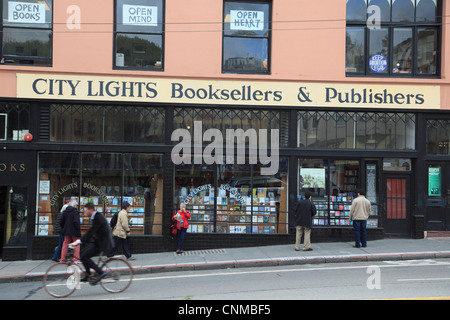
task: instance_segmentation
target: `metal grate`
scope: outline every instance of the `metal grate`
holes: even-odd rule
[[[228,252],[224,249],[210,249],[208,250],[200,250],[184,251],[181,253],[176,253],[175,251],[174,255],[179,256],[201,256],[215,254],[225,254]]]

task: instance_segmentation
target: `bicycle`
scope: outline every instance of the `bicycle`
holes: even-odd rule
[[[77,264],[73,261],[74,248],[69,248],[65,263],[60,262],[49,267],[46,272],[43,279],[43,284],[45,289],[48,294],[56,298],[64,298],[70,296],[76,289],[80,289],[81,283],[81,275],[86,274],[82,267]],[[111,293],[119,293],[124,291],[131,285],[134,275],[133,269],[127,261],[121,258],[108,258],[104,257],[100,254],[97,264],[101,270],[108,274],[99,283],[104,290]],[[92,273],[88,279],[89,285],[97,285],[93,283],[97,277],[97,273]]]

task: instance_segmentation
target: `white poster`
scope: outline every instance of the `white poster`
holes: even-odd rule
[[[305,188],[325,188],[325,168],[301,168],[300,171],[300,184],[302,189]]]
[[[46,22],[45,16],[46,12],[45,4],[37,3],[15,2],[10,1],[8,4],[8,22],[13,23],[42,24]]]
[[[42,194],[49,194],[50,192],[50,180],[40,180],[39,189],[39,193]]]
[[[235,10],[230,10],[230,30],[256,31],[262,31],[264,28],[264,12],[262,11]]]
[[[154,6],[130,5],[124,4],[123,7],[123,21],[122,21],[124,25],[130,25],[151,26],[157,26],[157,12],[158,8]]]

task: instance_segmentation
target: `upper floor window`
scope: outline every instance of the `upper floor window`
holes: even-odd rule
[[[1,35],[1,64],[29,65],[48,66],[52,66],[52,56],[53,0],[17,0],[19,1],[4,0],[2,2],[1,11],[2,21],[0,27]]]
[[[29,104],[25,103],[18,103],[0,102],[0,141],[4,140],[8,140],[23,141],[25,134],[29,132],[30,122],[30,108]]]
[[[263,0],[258,2],[246,1],[224,1],[223,43],[222,68],[223,73],[267,74],[270,72],[270,34],[271,6],[269,2]]]
[[[130,69],[155,71],[163,71],[164,38],[163,34],[164,30],[164,0],[116,0],[115,11],[114,52],[114,68],[119,69]]]
[[[346,75],[368,76],[377,76],[438,77],[440,73],[440,46],[442,1],[438,0],[347,0],[346,60]]]

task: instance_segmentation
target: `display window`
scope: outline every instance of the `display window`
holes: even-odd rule
[[[191,215],[188,232],[201,233],[265,234],[287,233],[288,216],[287,198],[287,167],[288,159],[283,157],[280,160],[280,169],[276,175],[261,175],[259,165],[247,164],[199,165],[180,165],[175,168],[175,191],[174,204],[177,209],[183,201]]]
[[[349,218],[352,201],[357,195],[357,191],[362,185],[362,176],[363,172],[359,160],[307,159],[299,159],[299,189],[298,198],[300,199],[308,190],[312,195],[312,200],[317,208],[317,213],[313,218],[313,226],[350,226],[352,224]],[[372,205],[372,214],[376,215],[377,196],[376,175],[376,166],[367,166],[366,190],[367,188]],[[374,217],[370,217],[368,221],[368,227],[378,227],[378,218]]]
[[[38,207],[36,235],[53,235],[57,216],[64,204],[73,199],[77,200],[80,205],[80,213],[84,205],[90,202],[94,204],[96,210],[110,220],[115,213],[119,212],[123,203],[127,202],[132,206],[128,216],[132,234],[162,234],[162,188],[163,184],[162,171],[162,155],[156,154],[88,153],[39,153]],[[90,227],[89,218],[80,214],[81,229],[82,234]]]

